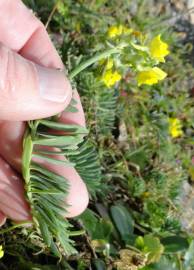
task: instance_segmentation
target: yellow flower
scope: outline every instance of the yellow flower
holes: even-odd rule
[[[160,62],[165,62],[165,58],[164,57],[168,55],[170,53],[168,49],[168,44],[162,41],[161,39],[161,35],[159,35],[152,39],[152,41],[150,43],[149,48],[151,57]]]
[[[114,38],[123,34],[129,34],[133,32],[134,31],[130,28],[128,28],[122,25],[118,25],[120,26],[111,26],[108,30],[108,34],[109,38]]]
[[[169,132],[172,137],[172,138],[176,138],[182,136],[183,134],[181,121],[179,119],[175,118],[169,118]]]
[[[139,72],[137,76],[138,86],[142,85],[143,84],[152,85],[158,83],[158,81],[163,80],[167,75],[164,71],[157,67],[153,67],[155,68],[150,68],[146,70]]]
[[[102,77],[102,80],[107,87],[113,86],[116,82],[120,81],[121,77],[121,75],[116,71],[113,72],[113,71],[109,69],[110,70],[105,71],[105,72]]]
[[[2,245],[0,245],[0,260],[4,255],[4,253]]]

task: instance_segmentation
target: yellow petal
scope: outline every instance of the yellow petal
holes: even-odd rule
[[[143,84],[152,85],[158,83],[158,81],[163,80],[167,75],[166,73],[159,68],[155,67],[153,68],[152,68],[142,71],[138,73],[137,78],[138,84],[139,86]]]
[[[121,35],[123,30],[122,25],[118,25],[120,26],[111,26],[108,30],[108,36],[111,38],[115,38],[117,36]]]
[[[169,118],[169,132],[172,138],[174,138],[181,137],[183,134],[181,121],[177,118]]]
[[[113,72],[112,70],[106,70],[102,77],[102,80],[107,87],[109,87],[115,85],[117,81],[118,82],[121,78],[121,75],[116,71]]]
[[[4,253],[2,245],[0,245],[0,260],[4,255]]]
[[[156,73],[154,74],[158,74],[157,75],[158,80],[162,80],[166,78],[167,74],[168,73],[166,73],[161,69],[157,67],[154,67],[152,70]]]
[[[165,56],[166,56],[170,53],[168,48],[168,44],[162,41],[161,39],[161,35],[159,35],[152,39],[152,41],[151,41],[149,46],[150,52],[150,54],[152,58],[160,62],[165,62]]]
[[[133,32],[133,29],[125,27],[124,25],[117,25],[119,26],[114,25],[116,26],[111,26],[108,30],[108,34],[109,38],[114,38],[123,34],[129,34]]]

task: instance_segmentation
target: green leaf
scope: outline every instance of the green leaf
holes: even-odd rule
[[[147,254],[148,258],[147,256],[148,263],[152,263],[157,262],[160,260],[161,256],[162,255],[164,251],[164,247],[160,242],[159,238],[155,237],[151,235],[147,235],[145,236],[144,237],[144,243],[143,252]]]
[[[97,222],[95,229],[94,233],[93,231],[92,239],[102,239],[107,241],[111,240],[109,239],[111,234],[113,230],[113,226],[111,222],[107,220],[103,219],[99,219],[101,220]]]
[[[131,41],[131,45],[136,49],[140,51],[147,52],[149,51],[148,47],[146,46],[139,45],[132,42]]]
[[[79,174],[86,184],[89,191],[91,195],[96,196],[96,192],[100,189],[101,177],[102,179],[101,166],[98,158],[98,154],[96,150],[94,145],[88,140],[87,140],[80,145],[79,146],[79,153],[75,154],[72,155],[71,153],[67,154],[69,160],[76,164],[75,168]]]
[[[56,225],[54,220],[53,219],[53,215],[49,216],[49,211],[47,214],[42,205],[40,208],[39,206],[35,206],[35,210],[37,211],[39,216],[41,216],[41,218],[45,220],[47,224],[51,227],[54,225],[54,226]]]
[[[83,226],[89,234],[91,237],[92,239],[95,232],[96,226],[98,222],[98,219],[96,215],[92,210],[88,209],[86,209],[78,218],[80,222],[81,222]]]
[[[40,123],[43,125],[56,130],[64,131],[69,133],[72,132],[74,134],[78,134],[76,133],[83,134],[87,134],[88,132],[88,130],[84,127],[76,125],[65,124],[57,122],[50,121],[46,120],[40,120]]]
[[[55,241],[51,241],[51,246],[50,244],[51,250],[55,256],[60,257],[61,257],[61,255],[55,243],[53,242]]]
[[[52,236],[48,229],[48,225],[43,218],[42,219],[40,215],[37,215],[38,220],[42,236],[47,246],[49,247],[51,246]]]
[[[115,205],[117,206],[112,206],[110,209],[112,218],[116,227],[120,234],[123,241],[128,242],[128,238],[129,238],[132,233],[133,235],[134,227],[134,222],[130,214],[127,209],[124,206],[120,205]]]
[[[50,179],[54,179],[58,181],[55,182],[60,181],[65,182],[65,179],[61,176],[55,173],[48,170],[42,166],[39,165],[33,162],[30,167],[30,169],[41,173],[46,176],[50,178]],[[68,183],[66,183],[67,185],[68,187]]]
[[[34,144],[50,146],[59,147],[65,147],[69,145],[76,144],[76,145],[82,142],[83,138],[83,137],[78,135],[72,136],[56,136],[48,135],[49,138],[38,138],[32,142],[34,142]]]
[[[76,99],[72,98],[70,104],[73,105],[77,105],[78,103]]]
[[[39,154],[34,153],[36,154],[34,154],[31,156],[39,159],[41,159],[48,162],[52,164],[61,165],[73,167],[76,164],[74,164],[67,160],[63,160],[57,159],[43,155]]]
[[[71,112],[72,113],[79,112],[79,111],[76,107],[69,105],[65,110],[65,112]]]
[[[32,182],[35,178],[36,180],[36,182],[31,183],[30,188],[32,189],[30,190],[35,189],[36,189],[40,191],[40,192],[44,191],[53,190],[57,190],[58,188],[58,192],[61,194],[66,193],[68,189],[66,185],[62,185],[62,186],[57,183],[53,182],[55,181],[50,181],[50,179],[49,179],[46,181],[42,181],[42,178],[38,179],[38,177],[36,177],[32,176],[31,179]]]
[[[106,270],[107,269],[106,265],[104,261],[100,259],[94,259],[93,262],[94,266],[96,270]]]
[[[184,265],[186,269],[194,269],[194,240],[192,240],[187,251],[186,252],[184,256]]]
[[[144,242],[144,238],[142,236],[138,236],[135,241],[135,245],[138,249],[142,250],[145,244]]]
[[[161,258],[159,262],[148,265],[138,270],[181,270],[179,269],[190,270],[188,269],[180,268],[180,262],[177,262],[177,261],[176,257],[168,258],[168,257],[163,255],[162,257],[161,255]]]
[[[30,176],[29,173],[29,169],[31,161],[31,157],[33,148],[33,144],[32,142],[31,135],[29,134],[27,135],[26,135],[23,143],[24,147],[22,158],[22,172],[23,176],[26,181],[29,181]],[[28,130],[27,132],[29,132]]]
[[[35,150],[34,153],[37,153],[35,152],[46,155],[54,155],[65,156],[71,151],[65,150],[67,151],[59,150],[61,151],[56,151],[56,149],[53,149],[53,152],[52,150],[50,151],[39,149],[37,150],[39,151]],[[74,150],[72,154],[76,154],[75,155],[79,153],[77,150],[77,152]],[[76,153],[74,153],[75,151]]]
[[[55,190],[53,189],[42,190],[42,191],[38,189],[37,190],[35,189],[31,189],[31,193],[42,194],[61,194],[61,191],[60,191],[56,189]]]
[[[145,168],[149,161],[148,156],[146,151],[148,150],[144,148],[146,146],[142,147],[131,153],[131,151],[129,151],[125,154],[127,159],[128,160],[133,163],[138,165],[142,171]]]
[[[189,243],[187,239],[183,237],[177,236],[168,236],[170,237],[166,237],[161,239],[161,243],[163,244],[165,248],[165,252],[168,253],[173,253],[185,250],[186,249],[189,247]]]

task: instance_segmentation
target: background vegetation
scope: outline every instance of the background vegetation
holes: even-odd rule
[[[80,174],[87,183],[91,198],[89,208],[79,217],[70,222],[79,230],[83,230],[81,234],[73,237],[78,254],[67,258],[63,258],[60,262],[49,253],[41,252],[37,244],[37,239],[33,238],[33,232],[27,234],[27,229],[18,229],[1,235],[0,240],[5,252],[4,256],[0,261],[0,269],[49,269],[76,269],[80,270],[91,269],[101,270],[106,269],[133,270],[139,269],[146,270],[194,270],[194,250],[192,210],[192,181],[194,181],[194,160],[192,163],[194,115],[193,98],[194,71],[189,59],[192,52],[192,45],[185,40],[186,33],[177,31],[179,22],[176,18],[179,14],[174,12],[173,6],[169,8],[166,1],[139,0],[135,1],[97,0],[68,0],[60,1],[56,7],[56,1],[36,0],[25,0],[25,2],[46,25],[51,11],[55,11],[49,22],[48,30],[68,70],[72,70],[80,62],[91,57],[95,53],[101,49],[107,38],[107,32],[110,26],[121,24],[134,29],[137,33],[147,33],[153,36],[161,34],[163,38],[170,46],[170,54],[166,62],[163,66],[168,75],[164,81],[152,86],[139,86],[129,69],[120,82],[113,87],[108,88],[101,82],[102,65],[96,64],[81,73],[76,79],[75,84],[80,94],[86,115],[88,127],[90,131],[87,152],[91,159],[92,167],[81,162],[86,153],[84,146],[79,156],[72,157]],[[176,138],[172,137],[169,128],[169,118],[179,119],[181,123],[182,135]],[[174,15],[177,23],[176,31],[170,24]]]

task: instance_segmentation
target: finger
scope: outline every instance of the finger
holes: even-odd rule
[[[44,66],[54,68],[62,68],[63,66],[62,62],[47,33],[43,25],[23,3],[19,0],[0,0],[0,34],[0,42],[1,42],[11,49],[21,53],[24,57],[37,63]]]
[[[27,60],[22,57],[1,44],[0,45],[0,57],[1,61],[0,70],[0,120],[29,120],[47,117],[59,113],[67,106],[71,99],[71,87],[69,82],[62,72],[52,69],[42,67]]]
[[[27,125],[23,122],[17,121],[19,122],[5,121],[0,121],[0,152],[2,156],[13,168],[19,172],[21,172],[23,145],[22,147],[23,137],[25,132],[26,126]]]
[[[0,226],[5,220],[5,216],[15,221],[22,221],[31,220],[30,209],[25,199],[22,180],[20,176],[0,157]],[[61,165],[52,165],[48,163],[39,161],[39,164],[42,164],[46,168],[66,178],[70,186],[68,195],[65,202],[68,204],[66,217],[73,217],[78,215],[84,211],[87,206],[88,202],[88,195],[87,190],[85,184],[81,180],[75,169]],[[60,159],[64,159],[64,157],[56,157]]]
[[[0,41],[7,46],[12,49],[18,52],[26,58],[38,64],[42,65],[46,67],[55,68],[63,68],[63,64],[48,35],[44,26],[23,3],[19,0],[0,0],[0,18],[1,22],[0,27]],[[78,113],[72,114],[70,112],[70,118],[73,122],[77,119],[80,119],[80,123],[83,123],[84,116],[82,106],[80,106],[80,109]],[[79,95],[77,93],[75,96],[77,103],[81,105]],[[65,113],[64,119],[67,119],[69,113]]]
[[[21,171],[21,165],[22,145],[23,135],[25,131],[25,123],[19,122],[6,122],[2,121],[0,124],[0,151],[5,160],[15,168],[19,171]],[[68,217],[71,217],[80,214],[86,207],[88,203],[88,193],[85,184],[77,173],[74,168],[70,168],[63,166],[52,165],[48,163],[43,163],[48,169],[61,175],[66,179],[67,179],[70,185],[69,194],[67,198],[67,202],[70,206],[68,209]],[[59,158],[64,158],[63,156]]]
[[[53,172],[64,177],[69,184],[69,192],[66,198],[66,202],[68,205],[67,209],[68,213],[64,216],[69,217],[74,217],[82,213],[86,208],[88,204],[89,198],[86,186],[74,168],[62,165],[52,164],[48,162],[39,159],[34,160],[44,167]],[[58,160],[65,160],[65,156],[54,156],[52,157]],[[46,150],[51,150],[51,148],[49,147],[41,147]]]
[[[17,173],[0,157],[0,213],[14,220],[20,221],[29,220],[31,219],[29,213],[29,208],[25,200],[23,187],[21,179]]]
[[[1,226],[5,223],[6,219],[5,215],[1,212],[0,213],[0,226]]]
[[[53,45],[52,44],[44,27],[32,14],[19,0],[11,1],[13,0],[2,0],[0,3],[0,17],[1,21],[0,28],[1,35],[0,36],[0,41],[5,44],[9,47],[16,51],[18,51],[25,57],[41,65],[53,68],[62,68],[63,65]],[[9,144],[14,146],[11,152],[10,147],[3,147],[4,151],[3,151],[8,161],[12,160],[13,165],[16,161],[16,167],[19,167],[21,157],[18,152],[21,152],[20,143],[18,147],[16,145],[17,151],[15,148],[15,144]],[[7,128],[7,132],[3,132],[4,134],[3,141],[10,141],[14,142],[14,136],[12,133],[12,129]],[[17,134],[21,138],[23,134],[20,127],[19,122],[16,126],[14,135],[15,134],[17,138]],[[83,122],[84,117],[82,107],[79,113],[75,113],[77,114],[76,119],[80,119],[80,123],[84,123]],[[79,98],[77,102],[81,104]],[[7,127],[11,124],[10,122]],[[14,153],[14,148],[16,151]]]

